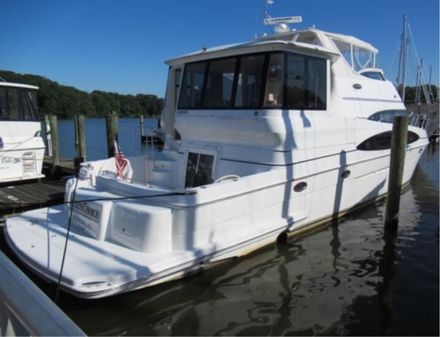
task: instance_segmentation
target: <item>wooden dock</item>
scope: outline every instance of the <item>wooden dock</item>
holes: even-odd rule
[[[59,181],[41,180],[43,181],[37,181],[8,186],[4,186],[0,187],[0,216],[3,216],[13,214],[27,210],[39,208],[62,203],[64,199],[64,192],[65,182]]]

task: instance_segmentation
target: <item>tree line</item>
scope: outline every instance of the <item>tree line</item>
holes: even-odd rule
[[[115,93],[95,90],[90,93],[76,89],[75,87],[62,85],[39,75],[27,74],[21,74],[10,71],[6,71],[0,70],[0,77],[9,82],[13,82],[38,86],[39,88],[37,95],[39,110],[41,114],[55,114],[62,118],[72,118],[77,114],[83,114],[88,117],[101,117],[113,112],[122,117],[145,115],[157,117],[163,108],[163,99],[153,95],[144,94],[130,95],[126,95]]]

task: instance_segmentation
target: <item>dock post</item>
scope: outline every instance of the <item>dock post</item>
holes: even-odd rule
[[[114,156],[115,154],[114,141],[119,139],[118,138],[117,130],[118,126],[118,118],[117,114],[115,112],[111,113],[106,116],[107,140],[108,156],[110,158]]]
[[[405,161],[405,154],[407,141],[408,127],[408,116],[394,116],[391,146],[390,165],[388,183],[388,193],[386,202],[385,221],[385,230],[396,231],[398,226],[399,211],[401,190],[402,181]]]
[[[50,119],[48,114],[45,114],[42,119],[42,126],[43,138],[46,146],[45,153],[48,156],[52,156],[52,148],[50,132]]]
[[[49,121],[50,129],[52,156],[52,169],[54,170],[60,164],[59,157],[58,135],[58,126],[57,115],[53,114],[49,114],[48,117]]]
[[[146,143],[146,139],[144,129],[144,116],[142,115],[141,114],[139,118],[140,124],[140,129],[141,143]]]
[[[74,158],[74,166],[76,171],[80,170],[79,169],[80,163],[86,161],[86,155],[87,157],[86,148],[85,123],[85,116],[82,114],[77,114],[79,115],[75,115],[75,140],[76,148],[78,153],[78,157]]]

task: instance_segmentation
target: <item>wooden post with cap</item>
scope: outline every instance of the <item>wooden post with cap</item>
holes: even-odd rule
[[[115,153],[114,142],[118,140],[118,136],[117,132],[118,126],[118,116],[115,112],[111,112],[113,113],[107,115],[106,118],[107,139],[108,157],[113,157]]]

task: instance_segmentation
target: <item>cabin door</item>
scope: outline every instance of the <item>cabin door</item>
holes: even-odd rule
[[[208,153],[194,152],[190,150],[187,153],[187,157],[185,177],[185,188],[197,187],[210,184],[213,182],[214,172],[215,157],[214,153]]]

